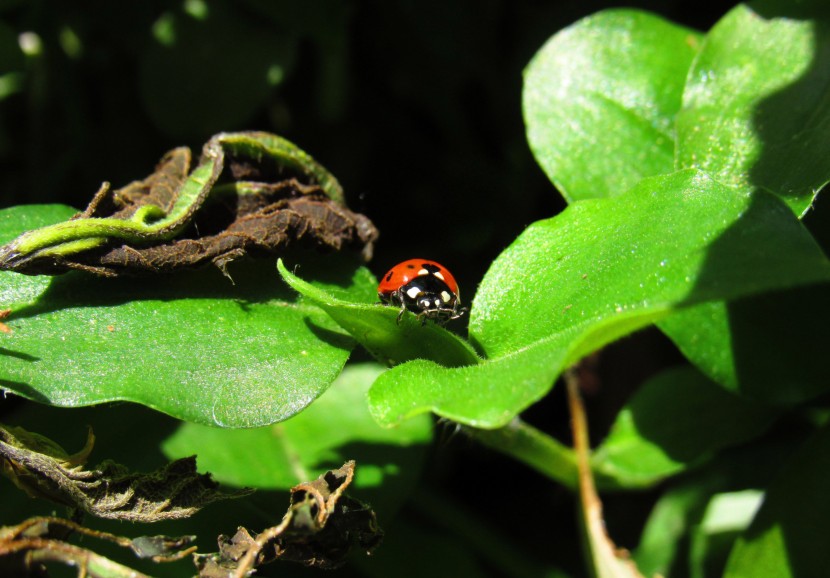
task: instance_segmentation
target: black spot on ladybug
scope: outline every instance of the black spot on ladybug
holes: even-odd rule
[[[390,271],[386,277],[385,280],[385,282],[390,282],[393,276],[393,271]]]
[[[412,264],[408,264],[406,267],[409,269],[415,269],[415,266]]]

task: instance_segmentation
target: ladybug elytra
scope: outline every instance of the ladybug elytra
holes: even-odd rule
[[[388,271],[382,278],[378,286],[378,296],[383,304],[401,307],[396,321],[400,322],[404,312],[408,310],[418,315],[424,324],[429,319],[443,324],[462,315],[466,309],[461,308],[457,283],[451,273],[444,267],[434,261],[423,259],[410,259],[400,263]]]

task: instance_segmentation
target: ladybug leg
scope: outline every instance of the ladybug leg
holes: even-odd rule
[[[465,307],[458,307],[456,304],[451,311],[451,317],[449,317],[449,320],[454,320],[459,318],[463,316],[469,309]]]
[[[396,304],[400,304],[400,310],[396,318],[396,324],[399,325],[404,314],[406,310],[406,306],[404,301],[397,291],[396,291],[391,294],[390,299],[391,303]]]

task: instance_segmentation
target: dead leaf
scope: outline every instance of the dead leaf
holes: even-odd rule
[[[355,463],[350,460],[341,468],[327,472],[314,481],[301,484],[292,488],[291,503],[281,523],[264,531],[255,538],[244,528],[239,528],[234,537],[219,536],[219,553],[195,556],[200,578],[242,578],[258,567],[276,560],[292,561],[320,568],[336,568],[342,565],[351,551],[358,548],[370,553],[381,543],[383,534],[370,507],[344,494],[353,479]]]
[[[244,256],[276,255],[294,247],[309,247],[326,251],[355,250],[369,260],[378,233],[369,219],[346,208],[338,181],[300,148],[277,136],[259,132],[215,134],[204,146],[199,164],[190,171],[191,151],[183,146],[166,153],[150,176],[113,191],[105,182],[82,213],[66,222],[28,232],[0,248],[0,269],[30,274],[55,274],[74,269],[111,277],[127,274],[155,274],[212,263],[225,273],[228,262]]]
[[[88,513],[97,517],[138,522],[151,522],[189,517],[203,507],[215,501],[247,495],[250,491],[244,490],[233,493],[221,493],[209,474],[197,474],[195,456],[177,460],[151,473],[132,473],[124,466],[108,460],[99,465],[95,470],[82,468],[91,450],[94,439],[90,430],[87,444],[81,452],[70,456],[60,446],[40,435],[27,432],[21,428],[10,428],[0,425],[0,459],[3,465],[3,472],[19,487],[32,497],[44,498]]]

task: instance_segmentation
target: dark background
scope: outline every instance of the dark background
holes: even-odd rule
[[[283,135],[310,153],[342,181],[350,207],[369,216],[382,233],[371,266],[377,276],[402,259],[422,257],[439,260],[455,274],[467,303],[490,263],[530,222],[558,213],[565,204],[538,167],[527,146],[521,112],[522,69],[549,36],[586,15],[623,4],[604,1],[346,1],[270,0],[161,2],[96,0],[81,3],[0,0],[0,207],[26,203],[66,203],[82,209],[104,179],[117,187],[149,174],[165,150],[185,144],[197,151],[210,136],[220,131],[263,130]],[[550,564],[581,574],[572,495],[526,469],[453,434],[452,427],[441,426],[442,435],[426,474],[425,486],[438,490]],[[646,331],[608,349],[598,363],[596,388],[587,392],[595,433],[600,434],[629,390],[657,368],[677,361],[677,354],[660,334]],[[705,31],[735,3],[654,0],[623,5],[650,10],[683,25]],[[624,522],[610,531],[623,546],[634,547],[653,496],[628,494],[606,499],[608,518]],[[530,410],[527,419],[567,439],[568,420],[559,386],[549,401]],[[40,50],[28,56],[21,51],[19,36],[30,31],[39,38]],[[516,502],[516,492],[533,497]]]
[[[564,203],[537,166],[527,147],[521,113],[522,69],[550,35],[588,14],[621,4],[597,1],[584,2],[467,0],[448,2],[316,2],[314,9],[299,1],[248,0],[233,2],[85,2],[83,11],[63,2],[6,2],[0,12],[0,66],[14,74],[17,89],[0,102],[0,206],[25,203],[62,202],[82,208],[104,179],[117,187],[149,174],[164,151],[185,144],[196,150],[215,132],[254,129],[279,133],[311,153],[343,182],[351,207],[372,217],[382,235],[373,265],[378,274],[398,261],[417,255],[439,260],[457,274],[468,298],[491,260],[530,222],[559,212]],[[706,31],[733,3],[653,2],[626,4],[656,12],[681,24]],[[18,46],[18,34],[35,31],[43,45],[40,56],[24,57]],[[157,39],[173,36],[166,46]]]

